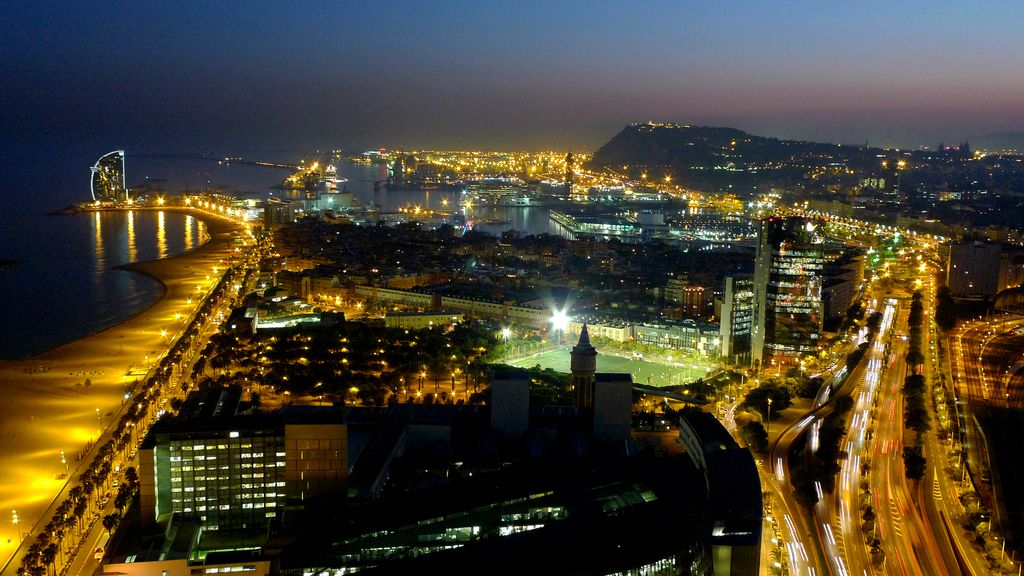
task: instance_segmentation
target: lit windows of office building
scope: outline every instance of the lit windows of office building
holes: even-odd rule
[[[751,345],[751,329],[754,312],[754,294],[753,279],[749,275],[737,277],[726,277],[724,281],[724,288],[720,311],[720,334],[721,356],[729,362],[736,362],[745,361],[749,358]]]
[[[187,414],[188,408],[183,409],[183,415],[159,422],[147,437],[139,454],[140,499],[144,523],[161,522],[172,516],[200,522],[204,530],[260,527],[279,515],[286,501],[300,504],[305,500],[343,492],[347,481],[347,428],[340,415],[325,407],[296,407],[269,414],[238,414],[241,390],[230,387],[209,393],[194,414]]]
[[[752,363],[766,369],[795,365],[805,356],[817,352],[822,320],[822,295],[823,244],[815,222],[802,218],[770,219],[761,220],[756,254],[754,282],[754,315],[752,327]]]
[[[193,432],[165,432],[157,434],[154,458],[156,494],[155,513],[157,517],[171,513],[190,515],[202,521],[208,528],[230,526],[256,526],[275,516],[285,497],[285,444],[283,431],[256,428],[245,430],[204,430]]]

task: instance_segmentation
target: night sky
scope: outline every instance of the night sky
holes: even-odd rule
[[[737,127],[759,135],[911,147],[1024,129],[1024,3],[1013,0],[981,2],[701,2],[678,0],[667,2],[432,2],[52,2],[7,0],[0,16],[0,114],[5,148],[61,145],[174,151],[200,149],[245,152],[339,147],[359,149],[383,146],[513,149],[595,149],[628,122],[652,120]]]

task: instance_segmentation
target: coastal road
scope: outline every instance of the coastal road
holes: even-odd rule
[[[28,545],[52,513],[48,511],[66,481],[75,480],[90,458],[88,448],[96,444],[103,430],[115,423],[131,397],[127,391],[168,348],[174,335],[199,304],[204,289],[215,283],[226,262],[237,255],[234,235],[242,226],[216,215],[198,215],[206,224],[210,240],[195,250],[168,259],[132,264],[129,268],[154,277],[165,285],[165,295],[147,310],[113,327],[25,360],[0,362],[0,453],[0,574],[13,574],[20,562],[7,562],[18,555],[19,540]],[[16,527],[12,521],[15,509],[19,520]],[[67,465],[61,462],[62,451]]]

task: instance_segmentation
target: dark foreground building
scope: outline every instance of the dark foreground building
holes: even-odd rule
[[[290,407],[273,413],[253,413],[242,403],[237,389],[213,390],[184,408],[183,415],[159,424],[148,439],[139,465],[143,488],[142,517],[156,522],[126,537],[105,566],[105,573],[185,575],[236,572],[298,576],[360,574],[630,574],[757,575],[762,493],[753,460],[709,414],[697,412],[681,418],[679,442],[688,449],[686,455],[669,456],[652,449],[639,450],[629,431],[628,375],[592,373],[589,362],[574,363],[577,399],[572,406],[537,405],[531,398],[529,374],[518,369],[494,373],[489,406],[401,404],[383,408]],[[593,355],[584,335],[576,350]]]

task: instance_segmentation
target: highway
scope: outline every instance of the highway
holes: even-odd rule
[[[784,541],[791,574],[823,575],[828,573],[823,554],[817,545],[817,539],[808,526],[805,509],[797,503],[793,495],[793,488],[788,476],[788,466],[784,463],[788,458],[777,454],[788,454],[788,447],[804,428],[794,425],[786,428],[769,450],[769,466],[765,467],[761,460],[756,461],[763,485],[772,496],[772,514]],[[779,517],[784,522],[778,523]]]
[[[823,496],[819,488],[819,502],[810,513],[796,501],[789,464],[790,453],[793,445],[803,434],[810,433],[809,444],[816,442],[817,427],[823,417],[831,412],[830,399],[849,392],[863,375],[866,362],[862,361],[843,381],[845,366],[823,385],[814,399],[810,411],[802,418],[783,429],[768,450],[769,473],[762,475],[765,485],[775,496],[775,500],[783,503],[785,512],[784,517],[788,538],[787,550],[792,566],[792,574],[849,574],[843,548],[844,542],[836,540],[831,523],[821,519],[829,517],[822,504]],[[843,386],[835,390],[835,384],[841,381]]]
[[[867,433],[872,424],[872,410],[876,392],[885,361],[886,337],[893,322],[896,309],[895,302],[891,300],[885,304],[879,334],[861,362],[863,368],[855,373],[856,379],[851,378],[856,384],[855,403],[849,419],[849,428],[845,440],[844,449],[849,456],[841,461],[837,488],[831,498],[825,499],[819,504],[834,533],[838,533],[841,546],[851,574],[868,573],[872,565],[871,553],[866,544],[866,538],[862,529],[860,505],[861,501],[860,490],[862,464],[870,464],[868,447],[874,445],[875,436],[869,437]]]
[[[842,467],[840,483],[840,519],[852,558],[858,559],[866,575],[873,569],[863,537],[858,529],[861,525],[858,507],[861,497],[857,488],[861,463],[857,454],[866,454],[870,457],[867,479],[872,507],[876,515],[873,534],[879,541],[885,556],[881,572],[911,575],[962,574],[960,557],[975,563],[981,562],[960,533],[952,528],[947,520],[955,517],[959,503],[944,471],[947,458],[934,433],[929,431],[919,436],[925,457],[929,459],[925,477],[919,482],[907,480],[902,459],[903,447],[914,442],[907,442],[904,433],[902,385],[908,369],[905,359],[907,351],[906,336],[876,341],[869,356],[867,376],[858,396],[856,412],[850,423],[846,447],[851,457]],[[926,353],[925,375],[929,375],[935,355],[929,341],[932,312],[929,305],[923,314],[926,319],[922,335],[922,348]],[[907,328],[907,318],[898,300],[890,299],[887,304],[885,325],[894,304],[895,327]],[[931,303],[934,291],[928,276],[920,285]],[[864,430],[869,427],[874,431],[869,438]]]
[[[946,404],[936,407],[929,396],[925,405],[934,429],[919,435],[904,427],[902,384],[908,371],[906,337],[893,338],[885,327],[879,331],[879,338],[848,382],[860,384],[843,447],[848,456],[841,464],[835,495],[825,496],[819,488],[813,519],[797,514],[794,522],[811,559],[795,574],[824,569],[831,574],[980,575],[993,573],[988,559],[973,541],[976,535],[961,528],[956,519],[965,512],[959,494],[975,489],[968,480],[958,455],[960,440],[973,465],[974,484],[980,491],[989,489],[988,445],[973,414],[984,407],[1000,411],[1003,450],[1013,450],[1016,410],[1024,409],[1024,318],[1003,315],[969,322],[948,334],[947,365],[940,364],[934,324],[935,271],[942,266],[936,246],[946,239],[889,226],[820,214],[808,214],[828,217],[843,241],[861,240],[867,246],[877,245],[877,236],[903,235],[909,242],[878,272],[885,282],[868,287],[868,291],[889,285],[905,301],[913,287],[922,290],[925,322],[921,334],[921,350],[925,358],[922,373],[941,400],[944,390],[951,391],[958,414],[946,414]],[[781,432],[770,450],[769,465],[773,474],[765,480],[766,489],[779,492],[792,510],[802,510],[793,502],[787,462],[791,444],[803,433],[808,433],[808,444],[813,446],[816,431],[829,407],[816,408],[808,416]],[[906,480],[902,448],[916,441],[928,462],[922,481]],[[875,566],[862,528],[861,505],[870,502],[876,515],[873,531],[885,556],[882,565]],[[906,311],[887,293],[884,325],[906,330]],[[948,440],[936,433],[939,421],[945,429],[956,416],[962,437]],[[1010,561],[1008,550],[1001,569],[1016,572],[1023,564]],[[1000,505],[994,510],[993,527],[999,528]],[[993,470],[991,477],[998,490],[999,479]],[[951,387],[943,388],[944,372]],[[860,486],[870,489],[870,497],[863,494]]]
[[[932,532],[921,517],[908,482],[902,457],[906,443],[904,437],[903,400],[901,390],[906,372],[906,343],[898,338],[892,348],[892,354],[884,359],[885,368],[879,389],[878,418],[876,424],[873,446],[870,451],[872,462],[869,485],[872,491],[872,503],[876,514],[877,534],[886,556],[884,569],[896,568],[900,574],[916,575],[949,574],[935,543]],[[905,325],[905,315],[899,318],[900,325]]]

